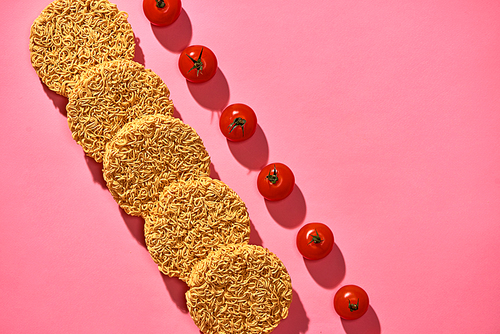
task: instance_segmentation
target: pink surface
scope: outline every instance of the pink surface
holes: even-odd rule
[[[252,221],[251,242],[268,248],[280,257],[292,276],[294,291],[290,315],[274,332],[280,334],[319,333],[499,333],[500,229],[500,3],[486,0],[384,1],[319,0],[306,7],[303,1],[184,1],[180,19],[171,27],[153,28],[144,17],[140,0],[115,0],[118,8],[127,12],[138,41],[137,60],[160,75],[170,88],[177,116],[197,130],[209,151],[216,176],[233,188],[247,204]],[[52,93],[41,83],[31,65],[28,47],[30,25],[49,1],[11,2],[1,11],[1,81],[0,142],[1,158],[0,293],[0,333],[199,333],[186,310],[183,282],[160,275],[144,245],[141,219],[128,216],[120,210],[104,185],[100,165],[85,157],[81,148],[72,140],[65,116],[66,99]],[[219,71],[212,81],[202,85],[188,84],[176,69],[179,52],[189,44],[206,44],[218,55]],[[246,142],[228,143],[218,129],[218,114],[227,104],[239,102],[249,104],[257,113],[259,127],[254,137]],[[315,262],[305,261],[294,247],[295,236],[301,225],[317,220],[331,226],[337,244],[328,258]],[[274,203],[264,201],[256,189],[256,177],[260,168],[270,162],[282,162],[293,168],[297,185],[289,199]],[[368,292],[372,304],[366,316],[356,321],[341,321],[331,305],[336,290],[345,284],[358,284]]]

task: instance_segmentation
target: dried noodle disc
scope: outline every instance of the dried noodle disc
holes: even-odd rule
[[[159,195],[170,183],[199,177],[203,175],[208,176],[210,172],[210,158],[201,139],[193,128],[176,118],[157,114],[158,115],[146,115],[128,123],[118,131],[115,137],[107,143],[103,160],[103,176],[112,195],[119,205],[130,215],[141,216],[149,213],[154,205],[159,200]]]
[[[226,333],[239,334],[254,334],[269,333],[287,316],[292,297],[291,279],[283,263],[270,251],[260,246],[244,244],[230,244],[210,253],[206,258],[195,265],[187,283],[190,288],[186,293],[187,306],[192,318],[201,331],[206,334]]]
[[[151,214],[145,217],[145,238],[148,250],[162,273],[173,277],[177,277],[186,281],[195,263],[203,259],[212,251],[223,245],[234,243],[248,243],[250,231],[250,222],[246,206],[239,196],[223,182],[209,177],[201,177],[196,179],[173,183],[166,187],[161,195],[156,207]]]
[[[35,20],[31,27],[29,48],[31,55],[31,62],[41,80],[52,90],[59,94],[67,97],[81,73],[87,68],[102,62],[118,59],[134,59],[135,45],[133,30],[127,20],[128,14],[117,9],[116,5],[111,3],[107,0],[55,0],[47,6]]]
[[[115,60],[96,65],[83,72],[69,96],[69,102],[66,108],[69,126],[73,137],[89,156],[93,157],[97,162],[101,162],[106,143],[127,123],[146,114],[162,114],[171,116],[173,112],[173,106],[168,88],[157,74],[138,63],[130,60]]]

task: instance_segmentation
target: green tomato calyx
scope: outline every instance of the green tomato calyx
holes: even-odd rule
[[[275,164],[274,167],[272,171],[268,171],[270,172],[269,173],[266,177],[270,183],[275,184],[277,183],[278,179],[277,172]],[[272,172],[272,175],[271,173]]]
[[[244,136],[244,126],[246,122],[246,121],[244,118],[238,117],[233,120],[233,122],[227,127],[230,128],[229,134],[230,133],[237,127],[241,127],[242,132],[242,136]]]
[[[165,3],[164,0],[155,0],[156,2],[156,6],[159,8],[163,8],[165,7]]]
[[[199,74],[203,69],[203,63],[201,60],[203,49],[202,47],[200,53],[200,54],[197,60],[193,59],[192,57],[187,54],[186,54],[193,63],[193,67],[188,71],[188,74],[191,70],[196,69],[197,73],[197,76],[199,76]]]
[[[359,307],[359,298],[356,304],[352,304],[350,300],[349,301],[349,310],[352,312],[357,311]]]
[[[315,228],[316,234],[317,235],[312,235],[312,240],[307,244],[310,244],[314,242],[316,244],[321,243],[323,240],[319,235],[318,231]]]

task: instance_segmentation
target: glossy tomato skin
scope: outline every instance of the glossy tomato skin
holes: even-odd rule
[[[217,59],[214,53],[207,47],[199,45],[191,45],[182,51],[180,55],[178,65],[181,73],[188,81],[196,83],[206,82],[212,78],[216,73],[218,65]],[[199,64],[200,68],[195,68],[197,61]]]
[[[180,0],[143,0],[143,10],[147,18],[153,25],[162,26],[167,26],[171,24],[177,20],[181,13],[182,5]],[[158,2],[163,2],[164,5],[161,9],[158,5]]]
[[[352,320],[357,319],[364,315],[367,312],[369,304],[369,298],[366,292],[361,287],[354,285],[347,285],[340,288],[337,292],[334,297],[334,307],[336,311],[342,319]]]
[[[289,167],[281,163],[272,163],[262,169],[258,176],[257,185],[259,191],[263,197],[270,201],[276,201],[281,200],[289,196],[293,189],[295,184],[295,178],[293,173]],[[269,175],[275,175],[277,180],[274,184],[269,180]]]
[[[324,258],[332,251],[334,243],[334,237],[330,228],[326,224],[316,222],[306,224],[302,227],[297,234],[297,240],[296,238],[297,248],[303,257],[309,260],[318,260]]]
[[[248,106],[244,104],[238,103],[227,106],[222,112],[219,123],[221,131],[226,138],[231,141],[242,141],[252,137],[256,130],[257,124],[257,118],[255,112]]]

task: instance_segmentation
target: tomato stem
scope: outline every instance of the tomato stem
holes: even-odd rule
[[[238,117],[233,120],[233,122],[227,127],[230,128],[229,134],[230,133],[237,127],[241,127],[242,131],[242,136],[244,136],[244,126],[246,122],[246,121],[244,118]]]
[[[320,243],[324,240],[319,236],[318,230],[317,232],[317,229],[315,229],[316,233],[317,234],[312,236],[312,240],[307,244],[309,244],[313,242],[316,243],[314,244]]]
[[[203,69],[203,64],[201,60],[203,49],[202,47],[200,53],[200,54],[197,60],[193,59],[192,57],[187,54],[186,54],[193,63],[193,67],[192,68],[188,70],[188,74],[191,70],[196,69],[197,73],[197,77],[199,74]]]
[[[278,180],[277,172],[275,164],[274,167],[272,171],[269,171],[269,173],[266,177],[270,183],[271,182],[272,184],[276,184]],[[273,174],[270,173],[273,172]]]
[[[352,304],[349,298],[348,302],[349,300],[349,310],[352,312],[358,310],[359,306],[359,298],[356,304]]]
[[[159,8],[163,8],[165,7],[165,3],[164,0],[155,0],[156,2],[156,6]]]

